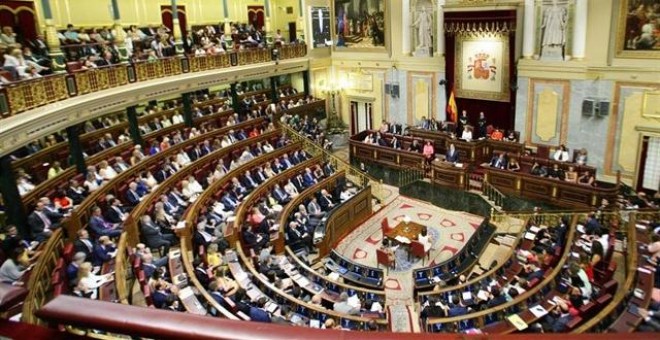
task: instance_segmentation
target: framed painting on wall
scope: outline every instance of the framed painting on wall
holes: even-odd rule
[[[623,58],[631,58],[660,59],[660,0],[621,0],[620,3],[616,42],[616,56]]]
[[[312,35],[312,48],[318,48],[327,47],[332,44],[331,35],[331,30],[330,7],[310,7],[310,16],[311,18],[310,23]]]
[[[466,98],[506,102],[510,102],[509,55],[509,35],[502,35],[491,37],[482,37],[465,34],[456,35],[455,52],[456,59],[455,66],[455,84],[456,96],[460,98]]]
[[[386,21],[387,15],[386,0],[333,0],[332,4],[333,16],[333,44],[337,50],[342,49],[383,49],[386,45],[388,29]]]

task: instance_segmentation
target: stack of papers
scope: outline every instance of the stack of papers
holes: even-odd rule
[[[478,299],[484,301],[488,300],[488,292],[484,290],[480,290],[477,295]]]
[[[357,295],[357,294],[354,295],[348,298],[347,303],[351,306],[355,308],[360,308],[361,304],[361,303]]]
[[[402,236],[396,236],[395,239],[397,241],[400,243],[409,244],[410,242],[411,241],[407,238]]]
[[[538,306],[531,307],[530,310],[537,318],[540,318],[549,313],[548,312],[548,311],[540,305],[536,305]]]
[[[540,228],[536,226],[531,226],[529,230],[530,230],[530,232],[534,233],[538,233],[539,230],[540,232]]]
[[[526,232],[524,236],[524,238],[528,240],[533,240],[531,241],[535,240],[536,236],[536,234],[531,232]]]
[[[515,314],[511,315],[510,314],[507,318],[516,328],[516,329],[520,331],[524,330],[529,327],[528,326],[525,322],[519,315]]]
[[[327,275],[328,280],[332,281],[336,281],[335,282],[339,280],[339,274],[335,272],[332,272]]]

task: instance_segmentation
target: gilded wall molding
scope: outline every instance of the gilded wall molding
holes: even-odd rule
[[[570,81],[566,80],[542,79],[538,79],[530,78],[529,82],[526,124],[525,143],[528,145],[532,145],[537,146],[546,144],[534,143],[532,139],[533,128],[536,123],[534,120],[534,106],[536,94],[535,85],[540,84],[560,85],[562,88],[562,101],[559,106],[561,111],[557,113],[560,117],[559,144],[566,144],[568,136],[568,119],[570,108]]]

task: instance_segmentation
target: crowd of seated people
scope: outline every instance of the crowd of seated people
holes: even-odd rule
[[[572,163],[562,164],[558,162],[553,162],[548,166],[544,165],[538,160],[534,160],[533,164],[527,171],[531,174],[536,176],[589,186],[596,186],[595,174],[590,170],[586,169],[578,173],[577,166]],[[518,172],[523,169],[517,157],[515,156],[510,156],[505,152],[494,155],[488,164],[491,167],[514,172]],[[559,149],[557,153],[568,153]]]
[[[307,115],[301,116],[298,114],[291,115],[286,112],[292,108],[311,103],[316,100],[312,96],[308,96],[305,98],[300,98],[297,102],[289,101],[289,103],[282,101],[278,104],[278,110],[283,113],[280,119],[281,123],[285,124],[292,128],[304,136],[305,136],[326,150],[332,150],[332,142],[327,137],[324,130],[321,126],[316,118],[311,118]]]

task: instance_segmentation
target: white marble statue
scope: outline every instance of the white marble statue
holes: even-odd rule
[[[424,49],[428,51],[428,49],[432,47],[432,31],[433,19],[432,12],[427,11],[426,7],[422,7],[417,13],[417,18],[412,27],[417,27],[418,31],[418,44],[416,50]]]
[[[544,15],[542,25],[543,32],[542,47],[563,47],[566,41],[567,17],[567,9],[565,5],[558,5],[557,0],[553,0],[551,6],[547,6],[544,10]]]

